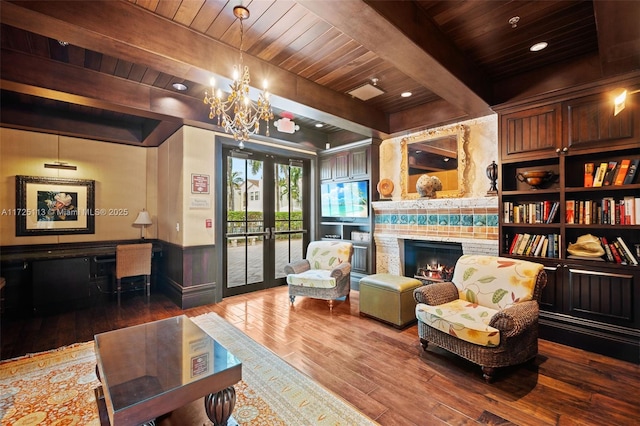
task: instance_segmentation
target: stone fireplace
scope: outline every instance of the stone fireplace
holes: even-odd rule
[[[479,254],[498,255],[498,209],[496,197],[474,198],[420,199],[398,201],[382,201],[372,203],[375,217],[374,239],[376,247],[376,273],[389,273],[397,275],[407,275],[406,260],[405,241],[421,241],[439,243],[458,243],[462,250],[462,254]]]

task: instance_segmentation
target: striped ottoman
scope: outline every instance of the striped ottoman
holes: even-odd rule
[[[402,328],[416,320],[415,311],[416,302],[413,296],[413,290],[422,285],[421,281],[417,279],[389,274],[375,274],[361,278],[359,285],[359,301],[360,315],[371,317],[393,325],[398,328]]]

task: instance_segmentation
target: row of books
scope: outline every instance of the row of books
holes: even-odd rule
[[[637,179],[638,171],[640,164],[640,159],[624,159],[620,161],[615,161],[603,162],[599,164],[589,162],[584,164],[584,187],[618,186],[630,184],[634,183]]]
[[[516,204],[512,202],[503,202],[503,219],[504,223],[553,223],[558,213],[559,207],[559,202],[546,200],[541,202],[521,203]]]
[[[606,260],[614,263],[632,265],[638,265],[637,253],[635,256],[629,246],[621,237],[618,237],[610,243],[605,237],[599,237],[602,245],[605,251]]]
[[[518,233],[513,238],[509,248],[508,253],[517,255],[538,257],[559,258],[559,247],[561,247],[560,240],[561,236],[558,234],[540,234]]]
[[[627,196],[617,199],[610,197],[606,197],[600,200],[566,200],[565,211],[565,223],[570,224],[582,224],[586,225],[595,224],[630,225],[640,225],[640,197]]]

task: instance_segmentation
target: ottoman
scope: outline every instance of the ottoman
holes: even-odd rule
[[[423,284],[420,280],[408,277],[389,274],[375,274],[361,278],[359,285],[359,302],[360,314],[366,316],[374,318],[393,325],[398,328],[402,328],[416,320],[415,311],[416,302],[413,296],[413,290]]]

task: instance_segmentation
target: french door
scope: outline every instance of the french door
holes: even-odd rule
[[[226,199],[224,210],[225,230],[223,253],[223,297],[259,290],[285,284],[284,266],[289,262],[303,258],[303,249],[306,245],[308,224],[309,198],[303,194],[308,194],[309,161],[286,158],[271,154],[224,149],[223,176]]]

